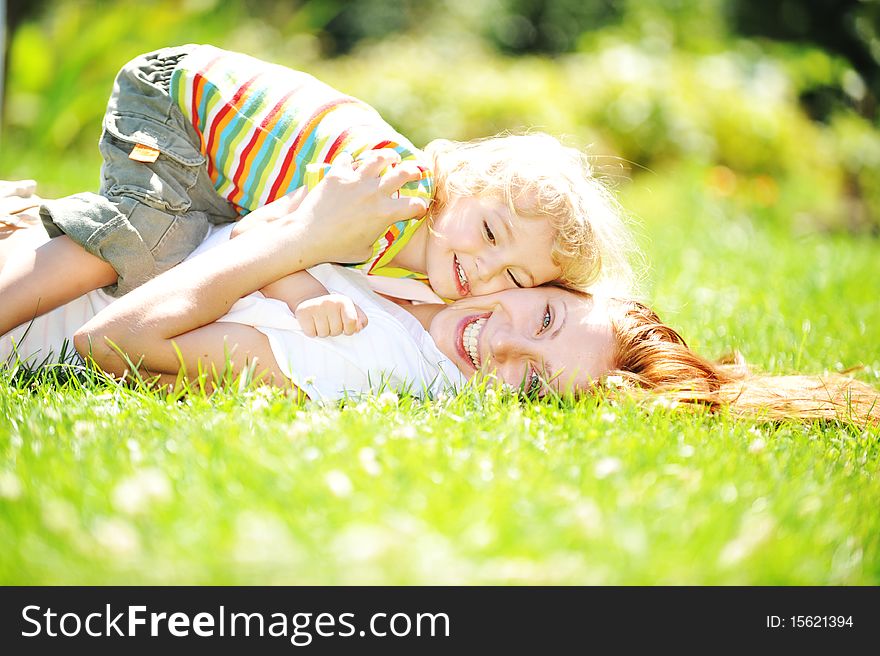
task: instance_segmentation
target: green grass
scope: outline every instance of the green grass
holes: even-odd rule
[[[533,404],[467,392],[456,398],[424,403],[387,397],[329,408],[296,405],[278,392],[225,391],[212,398],[172,399],[91,379],[74,383],[45,371],[36,376],[0,374],[0,583],[125,583],[272,584],[277,583],[880,584],[880,434],[845,422],[770,424],[589,399],[575,403]],[[703,184],[703,171],[683,169],[643,175],[623,190],[623,202],[643,220],[640,231],[653,265],[650,293],[662,315],[708,356],[739,348],[755,368],[775,372],[836,370],[862,364],[856,376],[880,388],[880,245],[876,240],[787,229],[736,198],[716,198]]]

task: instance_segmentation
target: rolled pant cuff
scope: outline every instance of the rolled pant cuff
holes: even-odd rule
[[[65,234],[91,254],[109,263],[117,271],[118,277],[117,283],[104,288],[105,292],[115,297],[120,297],[155,276],[156,265],[153,255],[129,221],[128,217],[137,202],[127,198],[116,202],[92,193],[83,193],[55,200],[45,201],[40,208],[40,217],[50,237],[56,237]]]

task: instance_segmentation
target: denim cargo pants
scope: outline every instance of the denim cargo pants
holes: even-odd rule
[[[206,237],[210,225],[237,220],[238,215],[233,206],[216,193],[207,172],[206,159],[199,149],[199,136],[168,93],[170,79],[177,62],[195,46],[183,46],[161,50],[137,57],[126,65],[117,76],[105,116],[99,146],[103,159],[100,194],[82,193],[44,203],[40,209],[41,219],[51,237],[66,234],[89,252],[110,263],[118,272],[118,282],[104,290],[114,296],[121,296],[185,259]],[[147,158],[156,161],[138,161],[129,157],[138,145],[146,146]]]

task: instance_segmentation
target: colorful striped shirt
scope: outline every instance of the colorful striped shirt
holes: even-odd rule
[[[169,93],[198,133],[200,151],[206,156],[209,175],[218,194],[229,201],[243,215],[304,185],[311,189],[323,176],[337,154],[348,151],[355,159],[369,149],[392,148],[405,160],[415,160],[425,172],[421,180],[406,184],[400,191],[401,195],[420,197],[430,202],[434,191],[433,178],[423,153],[397,132],[368,104],[340,92],[305,73],[211,46],[198,46],[178,63],[171,78]],[[411,219],[394,223],[374,245],[371,258],[355,266],[371,274],[426,280],[426,275],[389,266],[390,261],[408,241],[421,224],[421,220]]]

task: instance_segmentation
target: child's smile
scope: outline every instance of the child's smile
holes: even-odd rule
[[[470,291],[470,286],[466,275],[459,261],[457,256],[453,255],[454,277],[458,284],[458,290],[461,297],[469,295]]]

